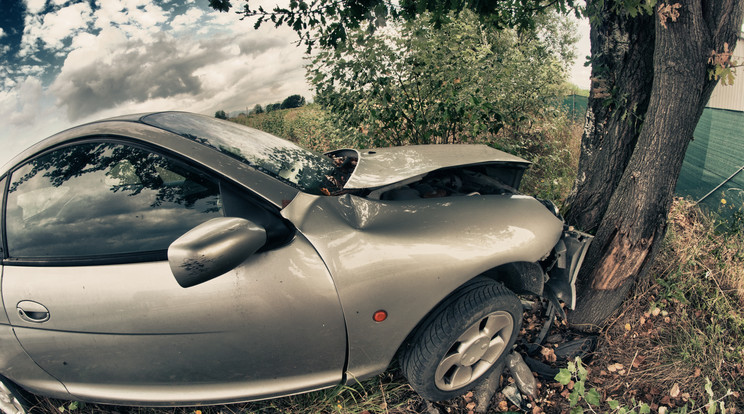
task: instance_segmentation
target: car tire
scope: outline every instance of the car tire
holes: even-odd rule
[[[402,371],[413,388],[424,398],[431,401],[442,401],[456,397],[475,387],[490,374],[491,370],[502,362],[510,352],[520,330],[522,321],[522,307],[519,298],[501,284],[491,279],[480,277],[468,283],[441,304],[414,334],[401,356],[400,363]]]
[[[23,390],[22,390],[12,382],[4,377],[0,376],[0,413],[5,414],[26,414],[30,412],[30,406]]]

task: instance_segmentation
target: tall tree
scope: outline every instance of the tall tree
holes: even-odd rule
[[[315,101],[330,109],[332,119],[356,139],[356,145],[369,146],[466,142],[482,137],[487,133],[496,134],[505,125],[514,133],[528,133],[535,119],[551,119],[558,115],[556,107],[550,103],[563,90],[568,68],[574,56],[572,47],[576,40],[573,23],[554,13],[544,16],[538,30],[498,30],[483,24],[473,12],[464,9],[457,18],[443,23],[438,30],[431,30],[428,13],[387,30],[369,34],[364,28],[351,31],[346,43],[332,50],[324,50],[316,54],[308,68],[308,79],[315,88]],[[553,39],[563,39],[565,43],[551,44]]]
[[[674,3],[659,3],[653,16],[628,19],[628,11],[611,2],[588,1],[589,12],[598,22],[592,25],[593,87],[582,144],[579,173],[569,205],[568,220],[586,229],[596,229],[596,235],[580,275],[579,297],[571,321],[576,325],[596,326],[608,317],[620,304],[634,282],[648,272],[666,232],[666,218],[687,147],[704,108],[717,82],[711,62],[737,41],[744,12],[744,0],[680,0]]]
[[[742,23],[744,0],[587,0],[585,12],[591,23],[592,90],[586,118],[578,177],[568,203],[567,220],[578,227],[595,232],[596,236],[580,274],[578,308],[570,315],[571,323],[589,328],[599,325],[619,306],[632,283],[648,271],[666,231],[666,217],[686,149],[704,107],[717,81],[711,74],[727,70],[725,51],[734,47]],[[448,11],[469,8],[497,27],[531,27],[536,16],[553,7],[563,11],[575,7],[574,0],[503,0],[493,1],[465,0],[402,0],[397,7],[382,0],[292,0],[288,8],[252,9],[246,1],[240,14],[257,17],[256,26],[268,22],[293,28],[306,46],[334,47],[345,40],[348,29],[363,26],[372,31],[389,18],[409,18],[429,10],[436,25],[446,20]],[[226,11],[230,6],[229,0],[209,0],[214,8]]]
[[[288,97],[281,103],[281,109],[297,108],[305,105],[306,102],[304,97],[300,95],[296,94]]]

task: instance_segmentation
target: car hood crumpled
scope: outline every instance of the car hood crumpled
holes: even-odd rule
[[[356,151],[358,155],[357,165],[352,174],[343,187],[347,190],[370,188],[377,188],[396,183],[434,171],[445,168],[486,164],[505,164],[520,165],[526,167],[531,164],[529,161],[482,144],[476,145],[440,144],[380,148]],[[350,150],[341,150],[330,153],[348,152]]]

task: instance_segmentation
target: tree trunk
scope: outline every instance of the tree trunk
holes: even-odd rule
[[[716,83],[708,78],[708,58],[713,50],[722,51],[725,42],[732,46],[736,40],[744,12],[744,0],[676,0],[680,4],[678,17],[673,22],[670,16],[655,15],[655,41],[653,65],[653,84],[643,126],[628,163],[609,201],[579,276],[579,294],[576,310],[571,313],[570,320],[575,326],[590,328],[598,326],[616,310],[635,281],[648,272],[666,231],[666,218],[686,150],[698,121]],[[590,169],[578,172],[590,176],[595,172]]]
[[[590,1],[586,2],[590,20],[602,22],[591,25],[592,85],[582,138],[582,148],[579,164],[579,175],[567,200],[565,217],[569,223],[585,231],[592,232],[596,230],[632,154],[648,105],[653,78],[654,16],[644,15],[632,18],[622,11],[618,12],[612,2]]]

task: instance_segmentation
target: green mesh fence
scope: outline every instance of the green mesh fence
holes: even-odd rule
[[[744,112],[709,108],[705,109],[694,133],[694,138],[688,148],[676,189],[677,195],[688,197],[696,201],[704,198],[702,204],[712,210],[727,213],[744,210],[744,137]],[[576,95],[563,97],[563,106],[575,120],[581,121],[585,115],[588,98]]]
[[[577,95],[571,95],[564,97],[562,105],[572,118],[573,119],[580,122],[583,122],[585,115],[587,107],[588,101],[588,97]]]
[[[724,213],[744,210],[744,170],[740,170],[744,164],[744,112],[706,108],[694,132],[694,138],[688,148],[676,189],[677,194],[699,200],[704,197],[702,204],[713,210],[719,210]]]

